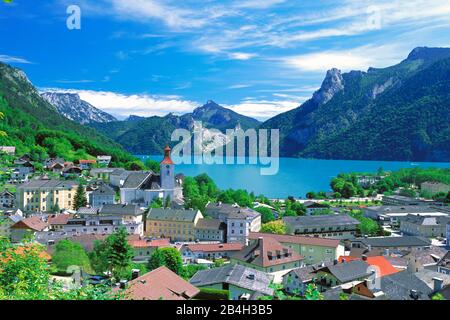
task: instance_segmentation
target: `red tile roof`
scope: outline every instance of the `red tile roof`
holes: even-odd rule
[[[69,219],[73,218],[74,215],[72,214],[56,214],[58,215],[53,215],[48,218],[48,224],[51,225],[66,225]]]
[[[95,160],[79,160],[79,164],[94,164],[98,161]]]
[[[244,249],[233,254],[232,258],[263,267],[268,267],[288,263],[302,260],[304,257],[300,255],[291,249],[283,246],[276,239],[269,237],[261,237],[256,243],[246,247]]]
[[[27,218],[26,218],[14,224],[11,228],[18,229],[30,229],[36,231],[42,231],[49,226],[37,216],[32,217],[28,218]]]
[[[199,252],[197,251],[206,252],[213,252],[234,251],[238,251],[242,250],[243,246],[243,244],[239,243],[226,243],[222,244],[190,244],[185,246],[193,252]]]
[[[166,247],[170,246],[170,239],[156,239],[149,241],[143,239],[135,240],[136,239],[130,240],[129,238],[128,243],[134,248],[140,248],[159,247]]]
[[[373,256],[371,257],[367,257],[366,261],[369,265],[377,267],[380,273],[378,276],[381,277],[389,275],[395,273],[399,272],[398,271],[385,257],[381,256]],[[339,262],[341,262],[345,260],[346,262],[358,260],[362,260],[362,258],[360,258],[349,256],[342,256],[338,258]]]
[[[171,149],[169,146],[166,146],[164,150],[164,158],[161,162],[161,164],[166,164],[171,165],[175,163],[172,160],[170,155]]]
[[[43,246],[34,244],[35,245],[23,245],[13,248],[15,249],[10,249],[10,251],[6,251],[5,254],[6,258],[5,258],[0,261],[5,262],[6,262],[10,259],[10,255],[9,252],[14,254],[17,255],[23,255],[32,253],[38,254],[39,257],[44,260],[49,261],[51,260],[51,255],[47,252],[45,251]]]
[[[126,290],[125,291],[125,299],[130,300],[187,300],[192,298],[199,293],[199,289],[192,285],[164,266],[162,266],[134,280],[130,281]]]
[[[256,240],[261,237],[270,237],[276,240],[281,243],[289,243],[300,244],[320,246],[329,247],[336,247],[340,244],[340,240],[323,238],[309,237],[290,235],[282,235],[266,233],[252,232],[249,235],[249,239]]]

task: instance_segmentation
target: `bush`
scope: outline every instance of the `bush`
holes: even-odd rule
[[[228,300],[229,298],[229,291],[227,290],[216,289],[210,288],[199,288],[200,292],[195,298],[199,300]]]

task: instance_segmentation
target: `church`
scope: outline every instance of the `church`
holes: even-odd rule
[[[164,201],[168,198],[172,201],[179,204],[183,203],[182,187],[183,179],[183,175],[175,175],[175,165],[171,158],[171,150],[169,146],[166,146],[164,150],[164,158],[160,164],[160,174],[157,174],[151,171],[139,171],[130,173],[120,188],[121,204],[136,204],[145,207],[149,206],[153,200],[159,198]]]

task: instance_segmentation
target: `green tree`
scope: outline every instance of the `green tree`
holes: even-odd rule
[[[446,300],[444,296],[442,294],[438,293],[437,293],[432,296],[432,300]]]
[[[261,232],[267,233],[278,234],[286,234],[286,227],[283,221],[281,220],[276,220],[278,221],[273,221],[263,224],[261,228]]]
[[[254,210],[258,212],[261,214],[261,220],[263,224],[276,220],[273,212],[271,209],[264,207],[259,207]]]
[[[158,174],[160,173],[160,163],[154,160],[150,159],[149,159],[145,161],[145,167],[149,169],[155,173]]]
[[[171,199],[169,194],[165,199],[164,206],[166,208],[170,208],[171,206]]]
[[[99,274],[103,273],[109,270],[110,265],[109,260],[109,252],[108,243],[105,241],[95,240],[94,245],[93,251],[89,253],[89,257],[91,265],[94,271]]]
[[[79,183],[74,199],[73,208],[74,210],[78,210],[79,208],[87,206],[87,199],[85,189],[83,184],[81,183]]]
[[[129,273],[132,262],[133,255],[134,255],[132,247],[128,244],[128,234],[125,228],[121,227],[120,229],[106,238],[107,246],[107,256],[110,267],[113,274],[116,279],[127,278]]]
[[[65,273],[70,266],[77,266],[81,267],[84,271],[89,273],[92,271],[89,258],[86,252],[82,246],[78,243],[65,239],[58,241],[55,247],[55,251],[52,257],[52,261],[58,272]]]
[[[161,266],[165,266],[174,272],[179,275],[183,275],[183,267],[182,258],[180,252],[176,248],[168,247],[166,248],[159,248],[154,251],[149,260],[149,271],[153,270]]]

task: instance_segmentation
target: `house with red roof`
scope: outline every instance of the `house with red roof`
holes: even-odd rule
[[[166,267],[162,266],[135,279],[126,284],[123,292],[125,300],[189,300],[195,297],[200,291],[200,290],[174,273]]]
[[[210,243],[198,243],[192,244],[184,245],[181,250],[182,257],[184,263],[192,263],[199,259],[203,259],[212,260],[224,258],[228,259],[232,254],[239,251],[243,249],[243,244],[239,243],[220,243],[216,244]]]
[[[128,242],[133,249],[134,253],[133,260],[136,261],[147,261],[153,253],[157,248],[163,248],[171,246],[170,239],[166,238],[156,239],[144,239],[138,238],[140,239],[128,239]]]
[[[343,262],[348,262],[352,261],[359,260],[365,261],[368,265],[373,266],[377,272],[377,277],[381,277],[389,275],[394,273],[399,272],[384,256],[372,256],[368,257],[364,255],[360,258],[349,256],[342,256],[338,259],[340,263]]]
[[[79,163],[79,167],[83,170],[88,170],[92,168],[97,162],[96,160],[87,160],[81,159],[77,162]]]
[[[12,242],[21,242],[24,238],[28,237],[33,236],[38,232],[43,231],[49,231],[49,226],[41,217],[37,216],[33,216],[19,221],[11,226],[11,238]]]
[[[292,249],[284,246],[274,238],[270,237],[260,237],[257,242],[254,243],[231,255],[231,263],[241,265],[265,272],[269,273],[297,268],[303,264],[303,257]]]

